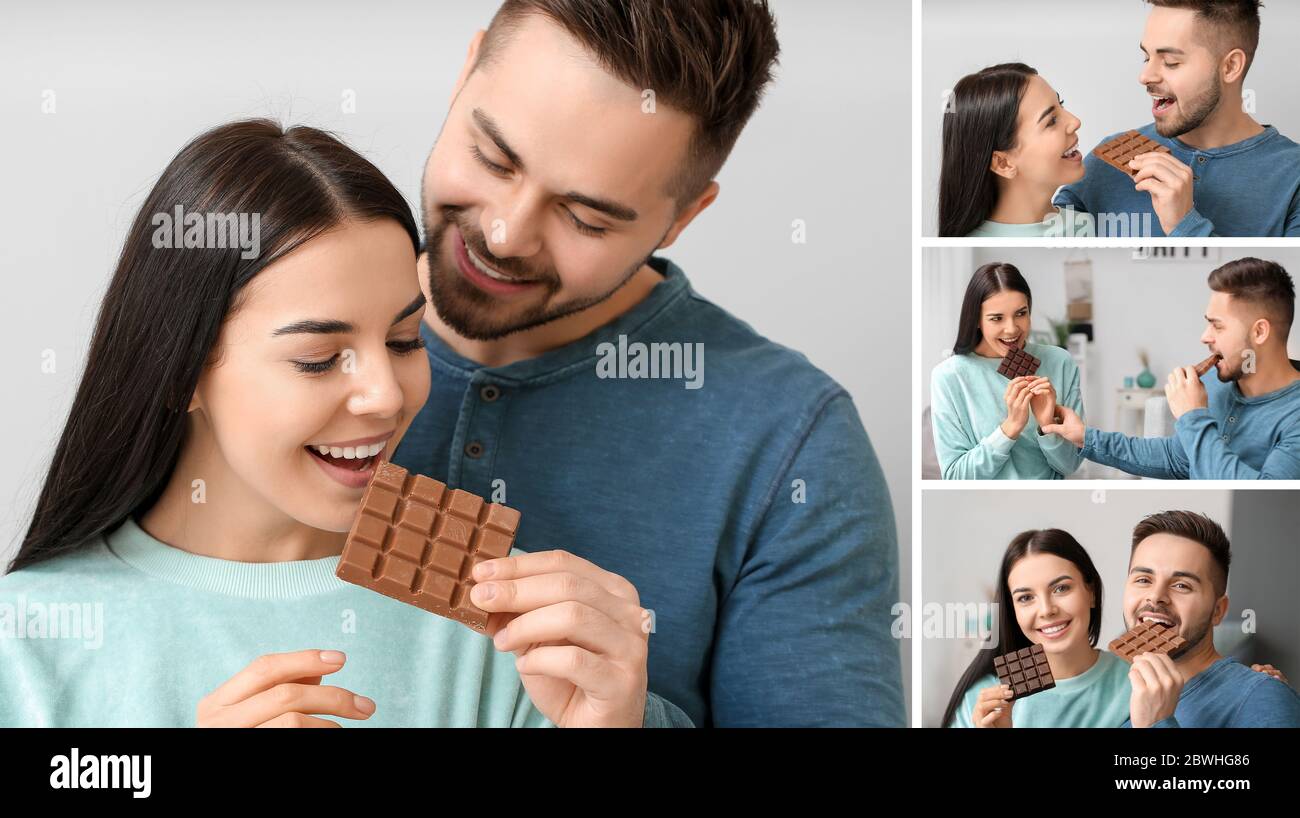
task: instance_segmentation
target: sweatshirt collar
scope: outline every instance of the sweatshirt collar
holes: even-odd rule
[[[254,599],[291,599],[335,591],[348,586],[335,576],[339,556],[309,560],[261,563],[248,563],[194,554],[159,541],[142,529],[133,518],[129,517],[121,526],[104,536],[109,550],[122,561],[142,572],[160,580],[218,594]]]

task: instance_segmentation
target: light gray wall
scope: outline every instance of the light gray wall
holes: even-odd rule
[[[93,320],[129,222],[162,168],[185,142],[209,126],[236,118],[259,115],[332,129],[381,168],[415,206],[422,172],[471,36],[490,19],[495,3],[240,2],[216,4],[85,2],[7,5],[0,26],[0,98],[8,167],[0,209],[0,262],[9,314],[0,326],[6,394],[0,417],[8,430],[8,465],[0,474],[0,560],[11,555],[75,389]],[[862,162],[863,156],[908,156],[908,82],[863,82],[883,65],[910,65],[909,10],[906,3],[774,0],[784,54],[778,79],[719,178],[723,195],[666,254],[682,265],[698,290],[775,340],[802,351],[852,392],[887,475],[898,521],[903,595],[910,587],[911,522],[907,392],[883,400],[877,385],[909,383],[909,234],[907,162]],[[795,218],[807,223],[807,244],[790,242]],[[56,351],[56,373],[41,374],[42,352]],[[341,112],[344,89],[355,91],[356,113]],[[900,127],[879,128],[881,111],[896,114]],[[42,113],[43,92],[54,92],[55,113]]]
[[[935,235],[937,222],[937,201],[944,92],[966,75],[1001,62],[1024,62],[1038,70],[1081,121],[1081,149],[1091,151],[1106,135],[1151,123],[1150,99],[1137,80],[1142,58],[1139,46],[1149,8],[1140,0],[1089,0],[1085,3],[1050,3],[1034,0],[922,0],[922,105],[923,235]],[[1300,27],[1300,3],[1284,0],[1266,3],[1261,13],[1261,42],[1244,87],[1255,92],[1256,119],[1295,139],[1300,137],[1300,103],[1293,87],[1294,63],[1292,40]]]

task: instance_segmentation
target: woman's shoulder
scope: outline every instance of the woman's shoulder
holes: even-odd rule
[[[969,354],[950,354],[934,367],[932,371],[932,378],[939,379],[950,377],[959,373],[969,371],[977,366],[974,356]]]
[[[20,595],[37,594],[49,591],[61,591],[68,588],[84,588],[88,584],[101,585],[123,569],[122,563],[113,556],[103,536],[98,536],[75,547],[69,548],[57,554],[0,576],[0,599]]]

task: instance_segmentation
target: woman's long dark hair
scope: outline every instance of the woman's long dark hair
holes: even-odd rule
[[[394,219],[409,233],[414,248],[420,240],[410,206],[377,168],[330,134],[305,126],[285,130],[272,121],[257,119],[224,124],[199,136],[181,150],[162,173],[132,223],[97,319],[82,377],[22,544],[7,570],[11,572],[81,547],[157,501],[175,466],[184,440],[189,402],[238,294],[262,269],[343,220]],[[176,249],[155,247],[156,214],[174,214],[178,205],[187,214],[241,214],[259,218],[260,251],[244,259],[246,247]]]
[[[1036,70],[1021,63],[1008,63],[989,67],[960,79],[947,101],[943,122],[941,173],[940,177],[938,235],[942,237],[965,237],[986,220],[994,209],[998,196],[997,178],[990,169],[993,152],[1014,150],[1021,102],[1030,78],[1038,74]]]
[[[1101,578],[1089,555],[1073,536],[1061,529],[1027,530],[1015,537],[1005,551],[1000,568],[997,587],[998,641],[981,648],[955,688],[944,713],[941,726],[950,726],[967,692],[978,680],[993,673],[993,660],[998,655],[1027,647],[1032,644],[1017,623],[1009,586],[1009,573],[1019,560],[1031,554],[1051,554],[1071,562],[1078,569],[1085,584],[1095,594],[1089,625],[1089,643],[1095,647],[1100,636],[1103,587]]]
[[[953,355],[963,355],[974,351],[983,338],[982,323],[982,310],[984,302],[1000,292],[1011,290],[1025,294],[1028,304],[1032,313],[1032,296],[1029,286],[1016,266],[1007,263],[993,262],[984,265],[976,270],[969,282],[963,300],[956,339],[953,345]]]

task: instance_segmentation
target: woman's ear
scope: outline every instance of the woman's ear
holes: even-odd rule
[[[992,156],[990,167],[991,172],[1004,178],[1009,179],[1015,178],[1018,172],[1017,169],[1005,152],[999,151],[995,151]]]

